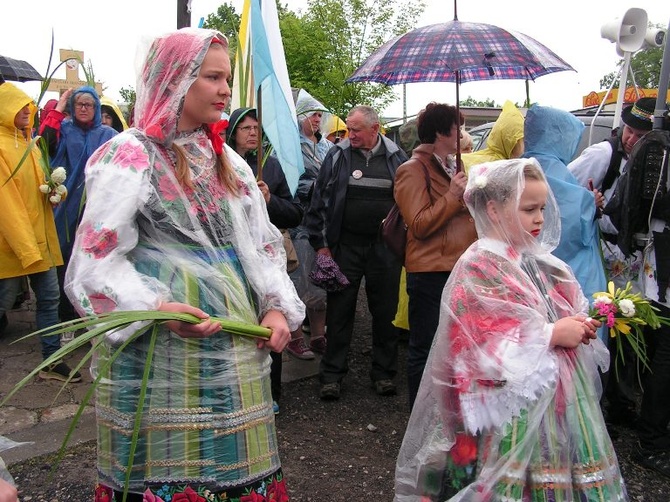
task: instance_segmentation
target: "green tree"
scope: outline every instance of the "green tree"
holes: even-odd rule
[[[635,78],[635,82],[639,87],[646,88],[658,88],[662,62],[663,47],[655,47],[639,51],[632,56],[630,62],[630,68]],[[621,58],[617,64],[619,70],[605,75],[600,81],[600,89],[608,89],[614,80],[615,82],[614,87],[619,87],[619,74],[625,60]],[[631,79],[628,79],[628,85],[632,85]],[[655,28],[663,28],[661,25],[656,25]],[[654,28],[651,24],[649,28]]]
[[[126,88],[122,87],[119,91],[119,93],[124,102],[130,107],[135,104],[136,98],[136,91],[131,87]]]
[[[486,99],[482,101],[476,100],[469,95],[468,98],[460,101],[459,105],[463,107],[490,107],[492,108],[499,107],[493,99]]]
[[[220,5],[215,14],[209,14],[203,24],[203,28],[213,29],[217,30],[224,34],[228,39],[229,51],[231,62],[232,71],[234,72],[239,28],[241,19],[240,15],[236,11],[231,1]]]
[[[393,36],[407,32],[415,26],[418,18],[425,8],[424,0],[309,0],[304,15],[288,20],[289,14],[280,21],[285,47],[288,69],[293,86],[304,88],[336,114],[343,116],[355,105],[367,104],[381,111],[396,98],[392,87],[370,83],[346,83],[346,81],[370,54]],[[298,33],[298,40],[290,40]]]

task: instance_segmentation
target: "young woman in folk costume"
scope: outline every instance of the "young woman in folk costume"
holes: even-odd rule
[[[600,392],[597,367],[609,364],[607,349],[595,334],[600,323],[587,317],[588,303],[568,265],[550,254],[561,234],[557,206],[540,167],[533,158],[485,163],[471,168],[464,199],[475,220],[479,238],[461,257],[446,284],[442,299],[440,322],[399,456],[396,472],[396,501],[628,501],[614,450],[603,420],[598,400]]]
[[[281,351],[304,317],[304,309],[286,272],[286,261],[281,233],[269,222],[266,206],[250,167],[207,126],[218,121],[230,97],[231,70],[226,38],[216,31],[186,28],[155,39],[144,62],[137,92],[136,127],[120,134],[91,156],[86,173],[87,202],[67,275],[66,290],[81,315],[118,310],[157,310],[187,312],[204,319],[197,325],[173,321],[163,327],[154,351],[142,422],[130,475],[131,500],[209,500],[219,502],[244,499],[288,500],[279,459],[269,379],[270,350]],[[150,338],[144,335],[129,345],[107,370],[104,365],[129,334],[127,330],[107,334],[92,366],[93,376],[104,373],[96,393],[99,483],[96,500],[120,499],[129,462],[133,425]],[[224,333],[209,315],[268,326],[273,332],[268,342]]]

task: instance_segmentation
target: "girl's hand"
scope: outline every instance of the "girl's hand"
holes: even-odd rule
[[[287,322],[283,314],[276,310],[270,310],[265,315],[260,324],[265,327],[270,328],[272,332],[270,339],[266,340],[259,339],[257,343],[258,348],[268,348],[275,352],[280,352],[283,350],[290,340],[291,336]]]
[[[596,328],[600,326],[600,322],[594,319],[581,315],[562,318],[555,323],[550,343],[552,346],[556,346],[568,348],[574,348],[578,347],[580,343],[589,344],[591,339],[596,338]]]
[[[209,315],[203,311],[197,308],[187,304],[176,302],[163,302],[158,307],[158,311],[188,313],[204,320],[197,324],[179,321],[169,321],[165,323],[169,330],[184,338],[206,338],[221,330],[221,324],[209,320]]]

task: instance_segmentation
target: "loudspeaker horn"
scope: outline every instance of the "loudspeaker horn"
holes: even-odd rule
[[[623,17],[617,18],[602,25],[601,30],[601,37],[616,43],[618,51],[633,53],[641,49],[645,40],[645,36],[647,29],[647,24],[648,18],[645,10],[638,8],[629,8]]]
[[[646,45],[651,48],[663,47],[666,35],[666,30],[659,28],[647,29],[647,31],[644,39]]]

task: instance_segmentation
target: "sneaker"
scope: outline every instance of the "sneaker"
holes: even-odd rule
[[[60,337],[61,347],[65,346],[65,345],[74,340],[75,336],[75,332],[73,331],[69,331],[61,334]]]
[[[325,400],[331,401],[338,400],[340,397],[341,386],[339,382],[333,382],[329,383],[321,384],[320,393],[320,399]]]
[[[315,358],[314,354],[305,343],[304,339],[302,338],[292,339],[286,347],[286,351],[293,356],[299,359],[306,360],[311,360]]]
[[[71,375],[70,381],[72,383],[81,382],[81,374],[78,372],[73,372],[64,362],[60,361],[61,362],[54,363],[48,367],[39,372],[39,377],[46,380],[51,379],[66,382]]]
[[[325,337],[322,336],[311,340],[309,348],[310,348],[312,352],[322,355],[325,354],[326,350],[327,343]]]
[[[383,380],[378,380],[374,382],[374,387],[377,394],[381,396],[389,396],[396,395],[397,393],[396,385],[389,379],[381,379]]]
[[[632,457],[637,463],[646,468],[653,470],[666,477],[670,478],[670,451],[652,451],[643,449],[638,445],[634,451]]]
[[[278,415],[280,410],[280,408],[278,402],[275,400],[273,400],[272,406],[274,415]]]

